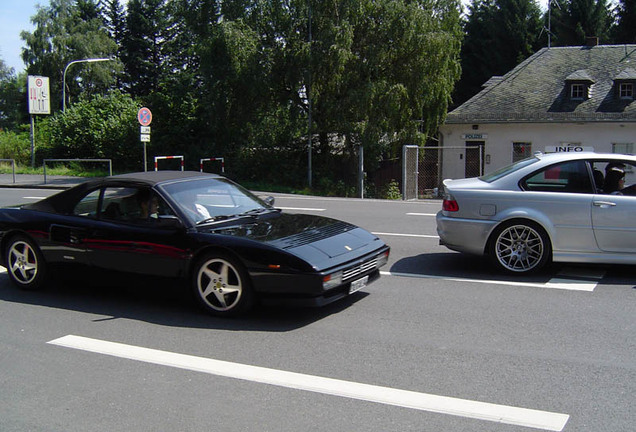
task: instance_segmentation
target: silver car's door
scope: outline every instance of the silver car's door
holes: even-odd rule
[[[594,232],[598,246],[602,251],[621,253],[636,253],[636,196],[612,195],[595,195],[592,208],[592,219]]]

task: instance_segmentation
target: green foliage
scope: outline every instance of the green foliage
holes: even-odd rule
[[[116,170],[129,169],[134,169],[138,170],[142,168],[143,148],[139,141],[139,126],[137,122],[137,112],[140,106],[127,95],[115,91],[103,96],[99,95],[75,103],[63,113],[54,117],[51,122],[51,142],[49,148],[41,151],[42,157],[67,158],[98,158],[113,159]]]
[[[381,194],[381,198],[392,200],[402,200],[402,194],[400,190],[398,182],[395,180],[391,180],[384,188]]]
[[[552,8],[552,31],[555,35],[552,41],[554,46],[569,46],[586,45],[586,36],[598,37],[602,44],[609,42],[609,35],[612,19],[607,0],[563,0],[560,4],[560,8]]]
[[[615,12],[616,12],[616,24],[612,30],[612,34],[614,43],[621,43],[632,44],[636,43],[636,0],[620,0]]]
[[[16,161],[16,163],[25,164],[30,163],[30,135],[28,131],[17,132],[0,130],[0,159],[12,159]]]

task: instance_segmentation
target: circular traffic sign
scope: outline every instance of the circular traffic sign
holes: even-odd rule
[[[139,123],[143,126],[147,126],[151,124],[152,118],[152,114],[150,110],[151,109],[145,108],[147,107],[142,107],[138,112],[138,119]]]

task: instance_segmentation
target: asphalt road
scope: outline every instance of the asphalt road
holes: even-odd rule
[[[40,292],[21,292],[10,285],[6,273],[0,272],[0,430],[5,431],[355,431],[470,431],[515,432],[537,430],[612,432],[634,431],[636,382],[636,289],[632,266],[553,266],[541,275],[518,278],[500,276],[482,260],[454,253],[438,245],[433,214],[439,210],[440,202],[399,202],[301,197],[276,195],[276,205],[289,211],[326,215],[356,223],[378,234],[392,246],[392,254],[380,280],[342,302],[320,309],[259,308],[250,317],[226,320],[201,315],[180,291],[164,286],[109,286],[90,280],[83,284],[60,284]],[[1,189],[0,205],[34,200],[54,192],[50,190]]]

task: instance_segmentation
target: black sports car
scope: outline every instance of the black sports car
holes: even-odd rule
[[[379,268],[388,262],[389,247],[373,234],[352,224],[319,216],[284,213],[273,207],[273,198],[262,200],[226,178],[207,173],[172,171],[154,171],[113,176],[84,183],[32,204],[0,209],[0,253],[11,280],[22,289],[36,289],[45,284],[49,270],[70,265],[116,273],[182,278],[190,283],[196,300],[209,313],[226,316],[244,313],[257,301],[319,306],[338,300],[358,290],[379,277]]]

